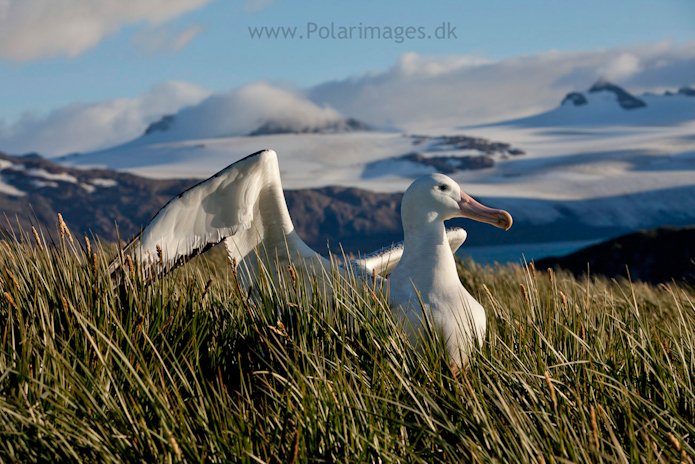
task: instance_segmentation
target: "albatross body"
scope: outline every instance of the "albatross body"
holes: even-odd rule
[[[307,246],[296,233],[288,212],[282,189],[276,152],[265,150],[253,154],[229,166],[210,178],[174,197],[153,218],[143,231],[124,248],[124,255],[130,255],[140,263],[145,275],[162,275],[224,240],[230,262],[237,264],[258,258],[255,249],[274,262],[264,263],[269,270],[301,261],[301,268],[306,272],[322,273],[331,270],[331,262]],[[387,280],[391,304],[397,316],[404,316],[414,335],[421,326],[424,310],[445,338],[452,363],[459,367],[466,366],[471,348],[475,342],[482,343],[485,333],[485,312],[481,305],[468,293],[459,280],[453,255],[466,238],[466,232],[461,228],[446,229],[443,221],[455,217],[466,217],[507,229],[513,224],[508,212],[484,207],[463,192],[453,180],[441,174],[431,174],[417,179],[404,194],[401,208],[405,241],[348,263],[339,271],[344,272],[347,266],[359,270],[366,284],[390,274]],[[109,267],[114,279],[121,264],[118,258]]]
[[[512,218],[507,212],[488,208],[475,201],[461,190],[456,182],[441,173],[419,177],[404,194],[401,210],[404,233],[403,254],[389,278],[390,301],[406,318],[413,334],[420,328],[423,320],[422,310],[429,311],[428,315],[445,340],[452,363],[460,367],[467,365],[469,352],[475,342],[482,346],[486,329],[486,318],[484,309],[470,294],[460,282],[452,250],[443,221],[456,217],[466,217],[507,229],[512,225]]]

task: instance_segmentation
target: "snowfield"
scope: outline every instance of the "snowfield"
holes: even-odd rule
[[[490,125],[453,128],[442,127],[441,131],[415,134],[432,136],[460,134],[504,142],[525,151],[526,155],[496,160],[496,166],[488,169],[457,172],[451,175],[472,194],[477,196],[576,200],[627,194],[695,184],[695,98],[682,95],[641,97],[647,104],[646,108],[626,110],[617,105],[610,91],[587,95],[588,104],[574,107],[569,101],[555,109],[537,116]],[[352,186],[381,192],[404,191],[415,176],[434,171],[431,167],[388,160],[420,150],[413,139],[401,133],[385,132],[351,132],[332,134],[284,134],[257,136],[211,138],[168,142],[169,134],[161,133],[144,136],[123,145],[88,154],[64,158],[63,163],[78,166],[105,167],[155,178],[207,177],[248,154],[270,147],[278,152],[284,187],[289,189],[321,187],[331,185]],[[381,174],[366,171],[366,165],[381,160],[389,167]],[[469,154],[475,150],[462,150],[459,154]]]
[[[594,232],[572,236],[569,240],[590,240],[636,229],[668,224],[679,225],[695,223],[695,97],[684,95],[645,95],[637,97],[647,106],[627,110],[619,105],[615,94],[607,91],[583,93],[586,103],[577,106],[569,99],[553,110],[532,117],[481,126],[443,127],[439,130],[406,134],[394,132],[358,132],[323,134],[285,134],[167,141],[173,134],[151,134],[111,149],[62,159],[64,163],[76,166],[106,167],[155,178],[173,178],[208,177],[233,162],[261,149],[272,148],[279,154],[283,186],[287,189],[312,188],[335,185],[356,187],[379,192],[403,192],[416,176],[435,171],[431,166],[393,159],[422,149],[411,135],[439,136],[465,135],[508,144],[526,153],[518,156],[494,155],[495,167],[476,170],[460,170],[450,175],[470,194],[511,212],[518,227],[556,225],[546,234],[540,233],[538,241],[568,241],[561,231],[574,229],[573,223]],[[529,233],[514,241],[521,242],[535,241]],[[442,156],[441,152],[425,151],[424,156]],[[461,150],[458,155],[471,155],[474,150]]]

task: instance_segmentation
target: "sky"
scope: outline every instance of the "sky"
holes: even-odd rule
[[[279,100],[286,103],[301,97],[321,118],[335,110],[338,114],[361,117],[376,125],[406,128],[416,120],[458,119],[469,122],[522,115],[547,108],[568,90],[587,87],[602,74],[637,90],[654,90],[695,84],[695,3],[691,0],[617,0],[613,1],[499,0],[435,1],[237,0],[0,0],[0,149],[16,152],[39,150],[54,155],[94,149],[123,142],[141,133],[150,122],[210,98],[231,103],[226,108],[241,111],[261,98],[272,114],[271,95],[288,94]],[[295,38],[252,37],[251,30],[281,26],[295,29]],[[426,102],[447,107],[447,94],[468,85],[468,97],[453,100],[447,117]],[[391,37],[360,39],[360,26],[392,31]],[[352,28],[353,38],[339,38],[341,28]],[[453,105],[465,105],[467,113],[454,109]],[[407,27],[412,27],[411,38],[404,37]],[[335,38],[325,37],[332,25]]]

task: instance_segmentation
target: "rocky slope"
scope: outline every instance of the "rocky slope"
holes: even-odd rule
[[[0,213],[7,217],[11,226],[16,229],[18,224],[27,231],[35,220],[50,232],[55,231],[57,213],[61,213],[70,229],[81,234],[89,231],[109,241],[116,241],[116,222],[123,240],[127,240],[139,230],[163,204],[176,194],[198,181],[193,179],[153,180],[115,171],[94,169],[86,170],[65,167],[35,156],[14,158],[0,153]],[[7,221],[3,220],[3,226],[8,227]]]
[[[398,172],[416,172],[419,167],[431,168],[431,172],[438,172],[451,175],[459,171],[487,169],[495,166],[496,160],[507,159],[511,156],[525,155],[525,152],[506,143],[492,141],[484,138],[461,135],[445,136],[409,135],[413,147],[417,150],[402,155],[371,162],[366,164],[363,173],[363,177],[368,179],[391,175]]]
[[[648,231],[642,231],[622,236],[581,250],[567,256],[542,259],[536,262],[536,268],[541,269],[558,267],[569,270],[576,275],[586,274],[588,269],[591,274],[600,274],[611,277],[627,277],[629,268],[629,276],[634,281],[638,280],[655,283],[667,282],[672,279],[689,281],[695,284],[695,226],[680,228],[660,228]]]
[[[196,183],[200,179],[156,180],[104,169],[78,169],[56,164],[37,156],[15,157],[0,154],[0,213],[5,215],[16,230],[17,222],[26,230],[36,221],[49,231],[54,231],[58,213],[62,214],[71,229],[78,234],[91,232],[109,241],[116,241],[116,222],[122,239],[126,241],[136,234],[170,198]],[[470,235],[464,246],[471,246],[598,239],[626,234],[637,228],[653,228],[664,224],[687,225],[695,222],[681,207],[692,194],[692,189],[682,188],[663,192],[577,201],[559,201],[511,198],[478,198],[483,204],[508,210],[514,217],[514,226],[508,231],[465,219],[451,220],[448,225],[464,227]],[[328,250],[352,252],[369,252],[402,239],[400,211],[401,193],[380,193],[348,187],[325,187],[316,189],[286,190],[285,194],[289,210],[298,234],[313,248],[322,253]],[[589,261],[593,271],[619,275],[625,265],[636,266],[643,261],[639,253],[633,257],[616,255],[604,264],[605,252],[594,255],[582,255],[556,263],[582,273]],[[613,216],[627,210],[642,220],[632,225],[621,215],[618,222],[592,224],[586,223],[586,217],[600,215]],[[665,210],[659,215],[642,214],[639,208],[657,196],[666,205],[682,205],[673,211]],[[555,220],[540,225],[534,220],[537,211],[553,211]],[[635,267],[638,278],[657,279],[667,274],[651,274]],[[655,262],[662,258],[652,252]],[[555,261],[541,264],[553,267]],[[607,268],[609,262],[618,267]]]
[[[3,226],[28,230],[36,221],[49,232],[54,232],[58,213],[61,213],[71,230],[79,234],[92,233],[108,241],[115,241],[117,237],[115,224],[117,223],[121,239],[127,241],[144,227],[154,214],[172,197],[200,181],[195,179],[157,180],[109,170],[71,168],[56,164],[37,156],[13,157],[0,153],[0,213],[6,216],[8,221],[3,220]],[[323,253],[329,248],[339,252],[341,243],[345,251],[372,250],[402,239],[399,209],[401,194],[383,194],[343,187],[329,187],[321,189],[286,190],[286,199],[297,231],[308,244]]]

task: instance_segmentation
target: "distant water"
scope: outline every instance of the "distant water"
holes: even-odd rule
[[[578,250],[605,241],[602,239],[596,240],[574,241],[537,243],[527,243],[508,245],[489,246],[467,247],[465,244],[459,249],[457,254],[463,257],[467,255],[480,264],[490,264],[497,262],[502,264],[510,262],[518,263],[523,262],[524,256],[527,262],[551,256],[563,256],[574,252]]]

